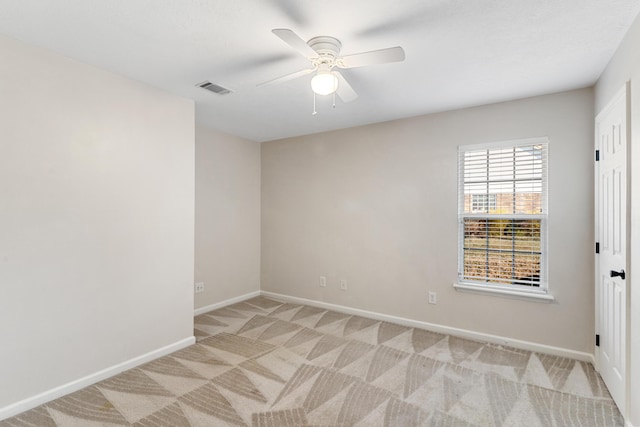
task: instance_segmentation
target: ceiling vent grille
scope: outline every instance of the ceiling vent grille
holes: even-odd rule
[[[200,83],[197,86],[217,94],[220,95],[224,95],[228,94],[232,92],[231,90],[218,85],[212,83],[208,81],[204,81],[206,82]]]

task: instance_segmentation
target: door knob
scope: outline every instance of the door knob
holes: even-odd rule
[[[610,277],[619,277],[623,280],[625,279],[626,275],[624,269],[621,269],[619,272],[611,270],[610,273]]]

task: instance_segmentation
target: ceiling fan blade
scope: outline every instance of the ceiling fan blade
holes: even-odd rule
[[[274,34],[294,49],[307,58],[313,58],[318,56],[317,52],[312,49],[308,44],[295,33],[289,29],[273,29],[272,32]]]
[[[337,60],[337,66],[341,68],[352,68],[370,65],[381,64],[393,62],[399,62],[405,60],[405,54],[403,48],[399,46],[395,47],[377,50],[344,56]]]
[[[352,87],[347,81],[341,73],[337,71],[333,71],[333,74],[337,77],[338,81],[338,87],[336,92],[342,101],[346,103],[354,100],[359,97]]]
[[[298,71],[264,82],[257,85],[258,87],[275,84],[282,83],[300,77],[307,75],[315,71],[315,69],[306,69]]]

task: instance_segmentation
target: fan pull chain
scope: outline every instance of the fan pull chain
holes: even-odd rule
[[[333,104],[332,106],[335,110],[336,102],[336,93],[334,90],[333,95]]]
[[[316,107],[316,95],[314,91],[313,98],[313,110],[312,115],[316,115],[317,114]]]

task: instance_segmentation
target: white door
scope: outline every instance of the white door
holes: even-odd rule
[[[625,371],[626,355],[626,301],[627,289],[626,280],[627,208],[626,172],[627,164],[627,100],[625,87],[597,117],[595,125],[596,135],[596,148],[600,156],[595,166],[596,196],[596,238],[599,243],[599,253],[596,257],[596,332],[599,336],[599,347],[596,347],[597,367],[620,411],[625,415],[626,381]]]

